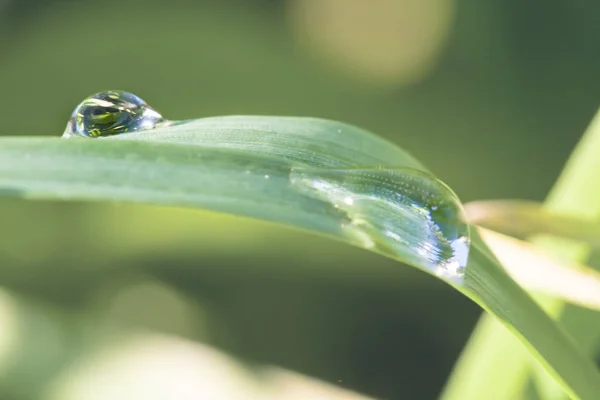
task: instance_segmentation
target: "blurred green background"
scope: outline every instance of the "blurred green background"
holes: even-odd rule
[[[61,135],[73,108],[89,94],[116,88],[138,94],[171,120],[235,114],[314,116],[340,120],[364,127],[404,147],[431,168],[466,201],[487,198],[543,199],[593,114],[600,100],[600,3],[595,1],[535,0],[368,0],[108,0],[102,1],[0,0],[0,135]],[[104,381],[77,389],[83,364],[94,371],[94,354],[108,354],[130,331],[160,332],[205,343],[251,365],[275,365],[380,399],[434,399],[441,389],[481,310],[444,284],[413,269],[348,246],[271,225],[198,211],[117,204],[27,202],[1,199],[0,204],[0,399],[81,399],[80,391],[124,387],[98,366]],[[159,363],[157,376],[186,368],[174,362]]]

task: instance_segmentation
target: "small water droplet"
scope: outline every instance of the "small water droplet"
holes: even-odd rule
[[[294,168],[290,176],[292,186],[306,195],[322,200],[331,209],[331,213],[344,213],[340,225],[342,230],[357,243],[367,248],[372,248],[399,260],[427,270],[459,285],[463,280],[469,252],[470,241],[469,228],[465,222],[464,211],[459,199],[449,187],[429,174],[411,169],[389,169],[383,168],[336,170],[316,168]]]
[[[62,138],[69,138],[73,136],[81,136],[95,138],[115,135],[154,128],[158,124],[164,121],[162,116],[136,95],[121,91],[114,90],[96,94],[87,98],[75,108]]]

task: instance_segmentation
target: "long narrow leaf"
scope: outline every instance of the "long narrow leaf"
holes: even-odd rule
[[[477,326],[454,371],[443,397],[444,400],[476,400],[492,397],[499,400],[510,400],[529,399],[526,390],[529,381],[531,368],[531,357],[522,348],[512,335],[508,334],[505,328],[488,316],[483,316]],[[562,215],[566,218],[577,220],[597,221],[600,217],[600,196],[597,177],[600,172],[600,112],[598,112],[569,161],[547,201],[547,212]],[[588,312],[583,319],[581,313],[577,312],[578,316],[570,319],[566,327],[579,346],[591,355],[598,336],[598,322],[590,320]],[[588,251],[587,246],[553,240],[545,240],[545,248],[575,261],[583,261],[587,256]],[[560,317],[564,303],[551,299],[540,299],[540,303],[555,317]],[[551,399],[563,397],[560,388],[547,381],[538,387]],[[590,393],[589,399],[600,398],[600,392]]]
[[[399,148],[360,129],[331,121],[295,118],[249,117],[222,117],[192,121],[164,129],[129,134],[101,140],[68,140],[33,138],[0,138],[0,194],[29,198],[110,200],[198,207],[276,222],[321,234],[356,245],[364,245],[360,240],[344,233],[338,218],[324,211],[322,202],[290,187],[289,173],[297,165],[338,168],[373,166],[403,167],[426,171],[420,163]],[[503,270],[479,237],[475,235],[463,285],[448,282],[492,314],[524,343],[573,398],[589,399],[600,392],[600,376],[591,361],[581,355],[563,332]],[[428,270],[415,262],[399,255],[398,260]]]

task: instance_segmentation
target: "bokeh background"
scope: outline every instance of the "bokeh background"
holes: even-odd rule
[[[140,95],[170,120],[237,114],[314,116],[335,119],[362,126],[404,147],[431,168],[466,201],[491,198],[543,199],[596,109],[600,99],[600,3],[595,1],[537,0],[169,0],[0,0],[0,135],[60,135],[74,106],[88,95],[108,89],[123,89]],[[341,388],[380,399],[435,399],[441,389],[481,310],[444,284],[413,269],[354,248],[276,226],[202,211],[118,204],[28,202],[2,199],[0,203],[0,399],[283,399],[333,399]]]

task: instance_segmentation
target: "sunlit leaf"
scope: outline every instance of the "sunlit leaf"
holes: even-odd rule
[[[480,320],[456,366],[443,397],[444,400],[478,400],[492,396],[499,400],[509,400],[530,399],[527,386],[532,376],[539,383],[536,387],[542,390],[545,397],[551,399],[565,399],[566,397],[559,386],[546,376],[534,373],[537,369],[531,367],[531,358],[514,338],[506,332],[505,328],[487,315]],[[600,188],[597,184],[597,177],[600,172],[600,112],[598,112],[574,152],[545,203],[546,212],[576,221],[589,221],[593,224],[600,220]],[[592,358],[597,348],[597,339],[600,326],[596,318],[584,313],[576,313],[563,325],[574,342]],[[589,252],[589,245],[551,238],[537,238],[536,244],[543,247],[548,252],[576,262],[585,260]],[[564,303],[557,299],[542,298],[537,300],[551,316],[562,320]],[[598,398],[598,392],[590,395],[590,399]]]
[[[546,294],[577,305],[591,309],[600,310],[600,273],[587,266],[575,263],[568,260],[562,260],[543,251],[530,243],[509,237],[496,232],[480,228],[480,234],[502,264],[511,277],[526,289]]]
[[[0,138],[0,194],[27,198],[54,199],[80,199],[136,202],[198,207],[285,224],[365,247],[427,271],[433,272],[402,252],[395,254],[377,246],[368,247],[360,237],[346,234],[338,214],[325,211],[323,201],[302,193],[290,185],[289,172],[298,165],[337,168],[358,168],[383,166],[428,172],[419,162],[397,147],[363,130],[342,123],[313,119],[262,117],[222,117],[201,120],[164,129],[135,133],[96,140],[89,139],[69,140],[34,138]],[[478,235],[474,234],[470,257],[462,283],[448,283],[492,314],[521,340],[573,398],[588,399],[600,392],[600,375],[591,361],[579,353],[571,342],[556,325],[505,272],[492,255]],[[410,225],[400,226],[405,233],[415,233]]]
[[[594,247],[600,247],[600,225],[595,221],[571,215],[566,215],[548,210],[542,203],[520,200],[489,200],[469,202],[465,206],[467,216],[470,223],[479,225],[492,230],[521,238],[525,238],[537,234],[545,234],[586,243]]]

